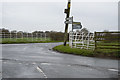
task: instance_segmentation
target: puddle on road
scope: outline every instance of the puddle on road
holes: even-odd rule
[[[18,63],[21,64],[23,63]]]

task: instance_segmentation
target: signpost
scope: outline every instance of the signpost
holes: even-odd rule
[[[66,8],[64,12],[65,14],[66,12],[66,19],[69,18],[70,12],[71,0],[68,0],[67,10]],[[67,31],[68,33],[68,23],[65,24],[65,29],[64,42],[64,46],[66,46],[66,44],[68,35]],[[67,19],[66,21],[68,21]]]
[[[81,29],[82,27],[81,23],[79,22],[73,22],[72,25],[72,32],[73,30],[74,29]]]
[[[70,18],[66,18],[65,24],[72,24],[73,22],[73,17],[68,17]]]
[[[65,24],[72,24],[72,21],[65,21]]]
[[[72,32],[74,28],[75,29],[81,29],[82,27],[81,23],[79,22],[73,22],[73,16],[71,17],[69,17],[70,12],[70,8],[71,0],[68,0],[67,10],[66,8],[64,12],[65,14],[66,12],[66,19],[65,17],[66,21],[64,22],[65,24],[65,29],[64,42],[64,46],[66,46],[66,44],[68,37],[68,32],[67,34],[68,30],[68,24],[72,24]]]
[[[66,18],[66,20],[73,21],[73,15],[72,17]]]
[[[81,29],[82,27],[81,22],[73,22],[73,16],[65,19],[67,20],[63,23],[68,24],[72,24],[72,32],[73,30],[74,29]]]

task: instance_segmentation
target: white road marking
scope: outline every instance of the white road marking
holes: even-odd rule
[[[118,70],[116,69],[107,69],[110,71],[118,72]]]
[[[39,66],[37,66],[37,70],[43,74],[46,79],[47,77],[43,71],[41,70]]]
[[[49,63],[41,63],[41,65],[52,65]]]

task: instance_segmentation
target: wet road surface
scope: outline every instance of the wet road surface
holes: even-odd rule
[[[53,47],[63,43],[35,43],[33,44],[3,44],[2,47],[2,77],[5,78],[117,78],[118,76],[118,61],[116,60],[104,59],[88,57],[79,56],[67,54],[64,54],[50,50]]]

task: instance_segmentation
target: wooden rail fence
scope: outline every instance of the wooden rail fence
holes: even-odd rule
[[[95,49],[120,49],[120,42],[119,44],[120,40],[120,32],[95,32],[94,41],[95,39]]]

